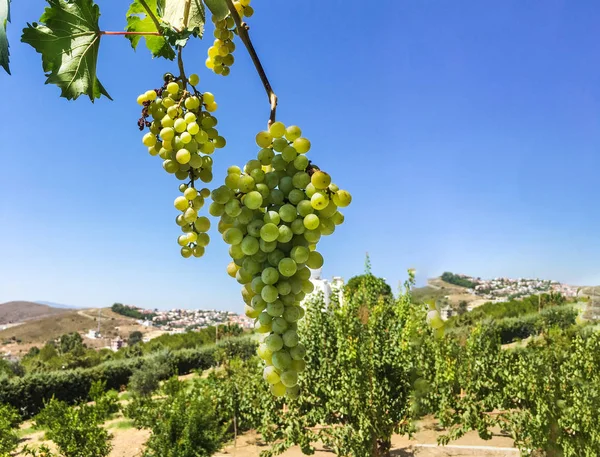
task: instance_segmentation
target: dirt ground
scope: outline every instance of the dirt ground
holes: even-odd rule
[[[480,439],[476,432],[471,432],[460,439],[453,442],[448,447],[436,447],[436,437],[440,434],[435,427],[435,421],[427,418],[419,423],[419,430],[412,441],[406,437],[397,435],[392,438],[392,456],[397,457],[497,457],[518,457],[519,453],[513,446],[513,440],[501,434],[499,429],[494,431],[494,437],[488,441]],[[260,441],[259,437],[254,433],[248,433],[238,438],[236,445],[231,443],[222,450],[216,457],[259,457],[261,451],[267,449]],[[315,457],[331,457],[336,456],[334,452],[325,448],[321,445],[316,445]],[[299,457],[304,456],[299,448],[295,447],[282,454],[283,457]]]
[[[392,456],[399,457],[518,457],[519,453],[513,446],[512,440],[508,437],[502,435],[498,429],[491,440],[485,441],[479,438],[476,432],[471,432],[446,447],[436,447],[436,438],[440,433],[436,429],[434,420],[426,419],[419,423],[419,430],[411,441],[405,436],[394,436],[392,440]],[[113,436],[112,442],[113,448],[109,457],[141,457],[144,445],[150,434],[147,430],[139,430],[131,428],[113,428],[124,420],[120,418],[109,421],[106,425]],[[236,443],[230,443],[215,457],[259,457],[261,451],[268,449],[260,440],[259,436],[255,432],[250,432],[238,437]],[[52,443],[43,441],[43,432],[34,431],[23,438],[22,444],[27,444],[36,447],[43,443],[53,448]],[[325,449],[323,445],[317,443],[315,457],[335,457],[335,452]],[[299,448],[295,447],[282,454],[283,457],[299,457],[304,456]],[[20,457],[24,454],[18,454],[14,457]]]

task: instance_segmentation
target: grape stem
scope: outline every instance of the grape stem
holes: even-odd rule
[[[184,66],[183,62],[182,53],[183,48],[182,46],[178,46],[178,64],[180,73],[180,77],[184,85],[183,89],[184,89],[185,92],[187,89],[187,78],[185,74]]]
[[[259,58],[253,45],[248,32],[249,28],[248,24],[243,22],[234,5],[232,0],[225,0],[232,16],[236,24],[239,36],[248,51],[268,96],[271,109],[268,125],[269,127],[276,121],[276,110],[278,102],[278,99],[272,88]]]
[[[148,15],[154,23],[158,32],[161,28],[160,22],[146,2],[145,0],[139,0],[139,2],[143,7]]]

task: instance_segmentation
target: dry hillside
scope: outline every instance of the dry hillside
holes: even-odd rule
[[[12,301],[0,304],[0,325],[15,323],[52,316],[69,312],[69,309],[55,308],[49,306],[26,301]]]
[[[84,342],[88,347],[95,348],[106,347],[109,343],[109,339],[119,336],[126,339],[132,331],[138,330],[145,334],[155,331],[137,324],[136,320],[116,314],[108,308],[101,309],[69,310],[61,314],[23,323],[23,324],[0,331],[0,352],[10,352],[15,356],[26,352],[33,346],[42,347],[47,341],[57,338],[66,333],[77,332],[83,335],[87,334],[89,330],[96,330],[99,322],[102,339],[91,339],[84,337]]]

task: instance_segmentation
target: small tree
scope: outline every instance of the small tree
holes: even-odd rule
[[[18,443],[19,439],[16,433],[16,428],[20,422],[21,419],[16,409],[8,405],[0,404],[0,456],[8,456],[10,452],[14,450]]]
[[[111,435],[100,425],[104,422],[104,418],[99,409],[94,406],[82,404],[77,407],[71,407],[64,402],[52,398],[46,405],[35,420],[36,425],[46,429],[46,438],[53,441],[57,446],[62,456],[67,457],[106,457],[110,452],[112,446],[109,441]]]
[[[142,332],[138,331],[134,331],[132,332],[131,332],[127,341],[127,342],[129,346],[133,346],[143,341],[143,336]]]
[[[199,386],[194,385],[191,390],[186,390],[186,385],[175,378],[171,378],[162,389],[163,396],[158,399],[143,399],[138,402],[138,412],[128,411],[133,414],[136,425],[141,428],[149,428],[152,433],[146,445],[144,457],[208,457],[212,455],[221,447],[224,430],[216,416],[216,412],[209,397],[205,396]]]

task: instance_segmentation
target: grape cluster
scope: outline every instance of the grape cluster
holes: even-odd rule
[[[297,322],[305,314],[300,304],[306,295],[314,290],[310,270],[322,268],[323,256],[315,250],[320,237],[332,234],[344,218],[337,208],[348,206],[352,200],[350,194],[331,183],[330,176],[310,163],[306,155],[312,145],[297,126],[286,127],[280,122],[276,122],[266,131],[260,132],[255,139],[260,149],[256,159],[250,160],[242,170],[236,166],[230,167],[224,185],[214,190],[209,211],[212,216],[220,216],[218,228],[225,242],[230,245],[229,252],[233,260],[227,267],[227,273],[241,283],[246,315],[256,320],[255,329],[265,336],[257,352],[266,363],[264,378],[270,384],[273,395],[294,398],[298,396],[298,373],[304,370],[305,347],[298,341]]]
[[[427,324],[432,328],[434,336],[437,338],[442,338],[444,335],[444,330],[445,324],[439,312],[435,307],[435,305],[430,305],[430,309],[427,313],[426,320]]]
[[[163,161],[163,168],[178,179],[187,182],[180,185],[180,191],[184,194],[175,199],[174,206],[183,213],[175,218],[183,233],[178,239],[183,257],[201,257],[209,240],[207,232],[210,227],[210,221],[205,217],[198,217],[198,211],[204,206],[204,199],[210,196],[210,190],[206,188],[197,190],[195,184],[198,180],[204,183],[212,182],[213,175],[212,171],[213,159],[209,156],[218,148],[223,148],[226,142],[216,129],[217,121],[213,114],[217,107],[213,94],[206,92],[202,94],[194,88],[200,82],[197,75],[191,75],[188,81],[193,91],[187,91],[185,82],[169,73],[165,75],[165,84],[159,89],[148,91],[138,97],[138,103],[143,106],[142,117],[138,123],[141,129],[148,127],[150,131],[144,135],[142,141],[151,155],[160,157]]]
[[[205,65],[215,73],[225,76],[229,75],[230,69],[234,62],[234,58],[233,53],[235,49],[235,44],[233,41],[234,36],[237,32],[235,22],[231,14],[219,21],[213,14],[212,19],[215,25],[215,29],[214,34],[215,40],[213,44],[208,50],[208,57]],[[254,14],[254,10],[250,5],[250,0],[240,0],[233,3],[240,17],[250,17]]]

